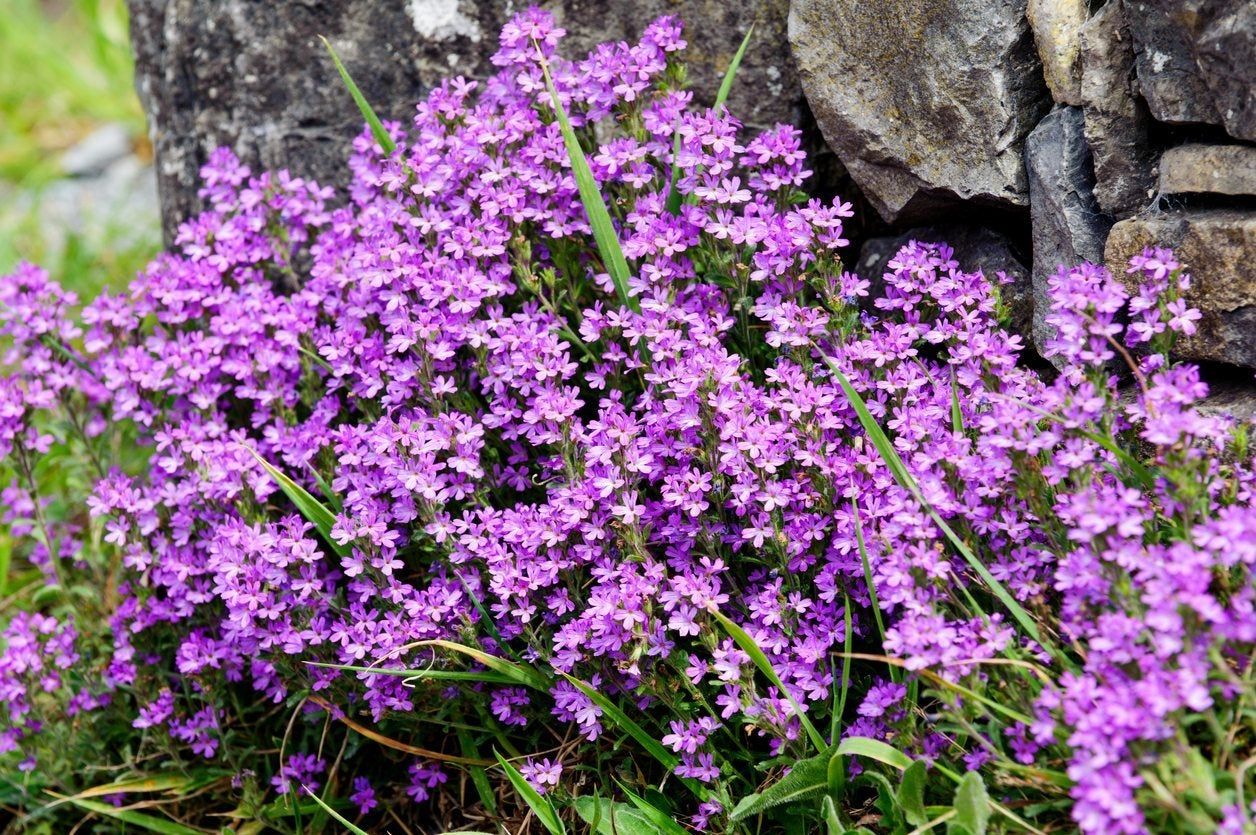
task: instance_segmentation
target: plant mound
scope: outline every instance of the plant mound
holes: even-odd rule
[[[1190,279],[1167,250],[1147,250],[1120,279],[1093,265],[1061,269],[1051,283],[1052,375],[1020,363],[1021,339],[1002,328],[997,278],[964,272],[945,245],[907,245],[880,276],[856,277],[840,264],[849,205],[809,199],[799,132],[784,124],[748,138],[726,107],[698,108],[684,87],[681,26],[665,17],[636,44],[602,44],[578,62],[557,55],[562,29],[534,9],[505,27],[490,80],[450,79],[419,105],[412,126],[385,124],[354,142],[348,198],[286,174],[254,174],[223,149],[203,168],[205,210],[123,295],[105,295],[83,307],[32,266],[0,280],[0,324],[8,373],[0,382],[7,593],[0,678],[0,799],[30,822],[92,814],[121,826],[206,826],[259,821],[277,831],[318,831],[334,813],[368,828],[396,819],[434,830],[486,819],[558,833],[585,820],[598,832],[912,831],[932,823],[971,834],[1078,826],[1087,833],[1243,831],[1252,790],[1255,515],[1247,427],[1194,407],[1208,391],[1195,368],[1169,361],[1172,342],[1199,318],[1181,299]]]

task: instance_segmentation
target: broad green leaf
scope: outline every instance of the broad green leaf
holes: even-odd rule
[[[550,801],[538,793],[516,768],[495,751],[494,755],[513,787],[551,835],[566,835],[565,827],[557,812]]]
[[[327,38],[320,36],[341,78],[363,117],[369,126],[373,136],[386,155],[390,155],[395,150],[396,146],[371,106],[354,81]]]
[[[770,660],[750,635],[742,628],[718,611],[712,608],[709,612],[723,627],[742,650],[747,653],[758,668],[785,697],[790,704],[816,750],[823,753],[828,747],[823,738],[805,714],[801,705],[797,702],[778,675]]]
[[[599,835],[661,835],[665,832],[654,824],[644,812],[637,808],[628,804],[608,800],[594,796],[583,796],[576,799],[572,805],[576,812],[590,827],[591,831]]]
[[[294,505],[305,519],[311,523],[336,554],[344,558],[351,554],[351,548],[338,544],[330,535],[336,519],[335,515],[315,497],[281,471],[264,459],[251,446],[249,450],[271,478]]]
[[[925,809],[924,796],[924,788],[927,777],[926,772],[926,763],[918,760],[910,765],[904,772],[897,794],[898,803],[908,823],[917,827],[924,826],[929,820]]]
[[[761,792],[744,797],[734,808],[730,814],[730,819],[736,822],[774,807],[810,798],[827,791],[828,783],[828,771],[831,755],[827,752],[795,763],[788,774]]]
[[[981,561],[936,511],[926,499],[887,436],[868,410],[865,402],[833,360],[826,357],[826,362],[855,411],[867,435],[901,486],[912,494],[939,527],[945,536],[975,571],[1030,637],[1042,646],[1047,647],[1032,617],[1020,605],[1002,583],[994,577]]]
[[[344,827],[352,835],[369,835],[365,831],[355,825],[329,805],[314,792],[307,787],[303,786],[309,797],[315,801],[323,810]]]
[[[841,822],[836,805],[832,797],[827,795],[822,798],[821,807],[821,813],[827,827],[827,831],[828,835],[844,835],[847,831]]]
[[[563,106],[549,71],[548,63],[542,58],[541,66],[546,84],[569,158],[581,201],[588,217],[598,250],[622,303],[634,312],[640,313],[641,308],[636,298],[630,295],[628,284],[630,273],[621,245],[602,196],[599,190],[586,157]]]
[[[903,771],[910,767],[912,763],[912,759],[897,749],[885,743],[875,739],[864,737],[848,737],[841,740],[834,750],[836,755],[847,756],[860,756],[875,760]]]
[[[979,773],[970,770],[962,778],[956,791],[953,804],[956,814],[954,821],[972,835],[986,835],[991,812],[991,804],[983,781]]]
[[[144,831],[168,835],[203,835],[202,831],[171,820],[124,808],[118,808],[108,804],[82,798],[67,798],[68,802],[80,808],[124,823]]]
[[[678,163],[678,158],[681,146],[681,134],[677,127],[674,134],[671,170],[668,192],[665,205],[666,210],[673,216],[679,215],[683,200],[678,188],[678,182],[680,178],[680,167]]]

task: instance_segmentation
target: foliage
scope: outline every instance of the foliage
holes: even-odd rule
[[[196,776],[120,819],[202,828],[224,819],[283,832],[334,830],[340,816],[367,832],[394,818],[427,828],[501,823],[513,831],[675,832],[1040,832],[1076,825],[1088,832],[1240,832],[1252,794],[1255,515],[1246,428],[1193,408],[1206,391],[1196,370],[1167,360],[1175,335],[1193,332],[1196,316],[1181,299],[1190,279],[1168,251],[1150,249],[1130,264],[1131,291],[1100,267],[1062,268],[1052,283],[1050,323],[1063,373],[1048,379],[1018,362],[1022,342],[999,325],[997,283],[961,269],[946,246],[909,244],[890,263],[877,296],[839,261],[848,206],[808,199],[798,132],[784,125],[746,139],[728,110],[696,108],[683,87],[680,25],[664,17],[635,44],[603,44],[580,62],[561,59],[553,19],[532,9],[506,26],[489,81],[449,80],[420,104],[411,130],[386,122],[388,151],[368,129],[355,141],[348,205],[330,208],[331,191],[282,173],[256,174],[220,150],[203,170],[208,207],[123,295],[103,295],[74,318],[74,299],[30,265],[0,281],[0,330],[10,343],[0,395],[0,449],[14,472],[4,497],[14,550],[10,582],[28,611],[8,616],[0,672],[1,796],[26,825],[69,820],[94,788],[120,780]],[[1135,389],[1123,392],[1114,362],[1125,362]]]

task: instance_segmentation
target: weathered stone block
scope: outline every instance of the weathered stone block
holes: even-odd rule
[[[1162,157],[1159,166],[1159,189],[1162,194],[1181,194],[1256,195],[1256,147],[1244,145],[1216,145],[1188,144],[1168,149]]]
[[[1086,0],[1028,0],[1027,13],[1032,29],[1038,53],[1042,61],[1044,78],[1054,100],[1060,104],[1081,105],[1081,55],[1080,32],[1089,15],[1089,6]]]
[[[1091,153],[1084,134],[1084,118],[1080,108],[1059,108],[1047,116],[1030,135],[1026,144],[1026,164],[1029,181],[1033,251],[1032,289],[1033,295],[1033,342],[1041,353],[1052,335],[1044,320],[1048,311],[1047,282],[1060,265],[1071,266],[1086,261],[1102,263],[1106,238],[1113,221],[1100,210],[1093,192],[1095,183]]]
[[[1028,198],[1022,156],[1024,138],[1050,106],[1025,14],[1027,0],[917,0],[871,4],[857,0],[792,0],[788,32],[806,96],[824,137],[884,219],[908,222],[930,217],[960,202],[1002,208],[1027,206]]]
[[[1177,351],[1182,358],[1222,362],[1256,368],[1256,271],[1252,267],[1252,257],[1256,250],[1256,212],[1232,210],[1195,210],[1145,214],[1119,222],[1111,229],[1106,246],[1105,261],[1114,275],[1125,276],[1126,260],[1146,247],[1155,245],[1172,247],[1194,280],[1186,300],[1204,314],[1196,334],[1179,342]]]
[[[1145,104],[1135,95],[1134,54],[1121,0],[1112,0],[1090,19],[1082,30],[1083,72],[1081,94],[1085,117],[1085,135],[1092,151],[1096,180],[1095,192],[1098,203],[1104,211],[1117,217],[1129,216],[1147,206],[1154,181],[1154,150],[1150,147],[1148,128],[1151,120]]]
[[[138,92],[148,114],[155,148],[166,235],[198,208],[198,172],[212,147],[229,145],[253,168],[283,169],[336,186],[348,181],[348,145],[363,123],[319,40],[320,35],[329,39],[380,116],[406,121],[429,88],[450,76],[482,77],[491,73],[499,29],[521,6],[489,0],[291,0],[252,3],[246,0],[129,0]],[[553,0],[545,4],[569,32],[563,53],[578,59],[600,41],[637,38],[647,22],[662,14],[678,15],[686,24],[688,74],[700,100],[711,100],[735,51],[752,23],[757,27],[729,103],[739,118],[755,127],[800,120],[803,100],[784,38],[788,0],[642,0],[630,4],[607,0]]]

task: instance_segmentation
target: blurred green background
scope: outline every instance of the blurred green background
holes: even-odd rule
[[[160,227],[144,117],[135,93],[124,0],[0,0],[0,274],[22,259],[37,262],[86,300],[104,287],[121,288],[160,247]]]

